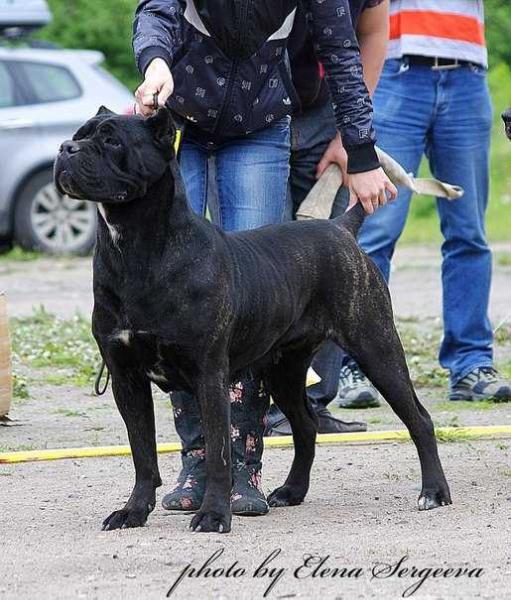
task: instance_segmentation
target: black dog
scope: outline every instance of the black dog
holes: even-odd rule
[[[316,423],[307,408],[305,389],[306,375],[313,354],[326,339],[333,339],[352,355],[407,427],[418,450],[424,480],[418,508],[428,509],[452,503],[439,458],[432,421],[418,400],[411,383],[403,350],[394,325],[388,288],[373,263],[360,251],[354,236],[364,217],[360,206],[338,219],[284,224],[228,235],[190,210],[172,149],[175,132],[169,112],[161,110],[151,118],[116,116],[103,109],[62,146],[54,171],[58,190],[76,198],[98,201],[101,214],[94,263],[94,293],[93,332],[111,374],[115,399],[128,431],[136,472],[136,484],[126,505],[104,521],[104,529],[142,526],[155,505],[155,490],[161,483],[157,462],[151,380],[166,392],[186,388],[199,398],[206,444],[207,489],[203,504],[190,523],[193,530],[228,532],[231,525],[230,502],[231,477],[228,385],[244,367],[259,368],[274,400],[288,418],[293,428],[295,458],[285,483],[268,497],[272,507],[301,504],[307,492],[315,448]]]
[[[507,137],[511,140],[511,108],[507,110],[501,115],[505,124],[505,129]]]

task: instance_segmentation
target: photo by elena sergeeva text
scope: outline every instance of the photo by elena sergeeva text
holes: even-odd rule
[[[167,592],[167,597],[171,597],[180,588],[186,587],[188,581],[200,579],[221,580],[245,580],[250,579],[263,582],[260,588],[254,592],[264,598],[282,595],[283,591],[290,594],[299,591],[300,582],[330,578],[339,580],[339,591],[342,591],[342,582],[350,579],[358,580],[367,579],[372,582],[379,580],[400,580],[402,584],[402,598],[412,598],[418,591],[434,584],[435,580],[444,579],[481,579],[484,575],[484,568],[468,564],[456,565],[442,564],[426,566],[417,566],[409,555],[404,555],[393,561],[375,561],[368,565],[340,564],[330,555],[304,554],[303,559],[295,564],[288,564],[284,553],[279,547],[263,557],[256,567],[248,568],[237,560],[229,560],[224,557],[225,548],[220,548],[200,564],[189,563],[180,571]]]

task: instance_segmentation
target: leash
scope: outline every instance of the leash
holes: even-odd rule
[[[94,384],[94,392],[96,396],[101,396],[105,394],[107,390],[110,380],[110,372],[106,366],[106,364],[103,359]],[[106,369],[106,378],[104,386],[101,389],[100,384]]]
[[[415,178],[412,174],[407,173],[403,167],[392,157],[376,146],[376,150],[381,165],[388,177],[395,185],[404,186],[416,194],[422,194],[443,197],[450,201],[454,201],[463,196],[464,191],[461,187],[453,185],[434,179]],[[300,206],[297,212],[297,219],[329,219],[336,194],[342,184],[342,176],[340,168],[335,164],[331,164],[325,171]]]

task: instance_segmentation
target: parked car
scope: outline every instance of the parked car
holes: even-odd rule
[[[125,113],[134,102],[129,90],[101,67],[104,57],[97,51],[51,49],[3,44],[0,49],[0,240],[4,246],[14,241],[24,248],[56,253],[86,254],[93,247],[97,218],[95,206],[91,203],[75,201],[58,193],[53,184],[53,164],[62,141],[70,138],[79,126],[97,112],[99,106],[104,105],[116,112]]]

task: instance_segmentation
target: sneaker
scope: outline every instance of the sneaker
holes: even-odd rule
[[[506,402],[511,401],[511,384],[500,376],[498,372],[492,367],[480,367],[475,369],[450,388],[449,400],[454,401],[483,401]]]
[[[362,372],[355,361],[351,360],[341,368],[338,396],[338,406],[342,408],[350,409],[371,408],[380,406],[380,394]]]

